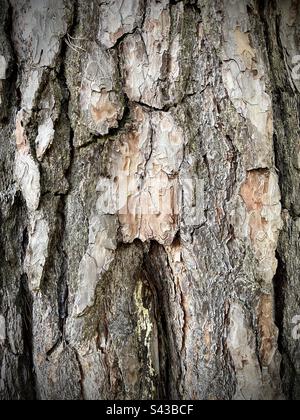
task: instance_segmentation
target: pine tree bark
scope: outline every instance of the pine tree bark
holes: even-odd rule
[[[0,0],[0,393],[0,399],[219,399],[300,399],[300,342],[294,332],[300,322],[299,249],[300,215],[300,147],[298,58],[300,53],[300,4],[298,0],[257,1],[253,0],[107,0]]]

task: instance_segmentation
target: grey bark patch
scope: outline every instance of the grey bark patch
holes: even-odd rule
[[[3,344],[6,338],[6,323],[5,319],[3,315],[0,315],[0,340],[1,344]]]

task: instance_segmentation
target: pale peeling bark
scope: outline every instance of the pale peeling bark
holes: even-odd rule
[[[300,342],[292,331],[300,314],[299,253],[300,211],[299,80],[295,75],[295,58],[300,52],[299,34],[300,4],[294,0],[261,1],[249,0],[211,1],[97,0],[0,0],[0,232],[0,399],[297,399],[300,395]]]

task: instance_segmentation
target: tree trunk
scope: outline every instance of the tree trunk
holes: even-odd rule
[[[300,128],[299,124],[300,62],[300,2],[296,0],[181,0],[0,0],[0,399],[300,399],[300,290],[299,281],[300,247]]]

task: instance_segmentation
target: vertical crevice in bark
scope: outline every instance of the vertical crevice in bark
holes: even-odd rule
[[[36,380],[34,362],[34,352],[33,347],[34,343],[33,328],[33,298],[28,286],[28,279],[26,274],[22,273],[20,277],[20,287],[16,301],[16,305],[20,311],[22,319],[22,335],[24,350],[20,358],[21,362],[19,366],[19,372],[21,383],[20,385],[24,394],[21,399],[30,400],[37,400],[38,396],[36,386]],[[29,240],[27,227],[26,225],[22,233],[21,254],[21,267],[23,267]],[[20,196],[20,206],[25,204]]]
[[[25,208],[25,204],[20,194],[16,193],[9,217],[4,220],[0,217],[0,227],[1,237],[5,240],[0,244],[1,248],[0,259],[1,263],[0,276],[0,285],[2,289],[6,290],[6,294],[9,295],[9,300],[5,299],[0,304],[0,311],[5,314],[7,326],[6,337],[6,358],[9,353],[14,358],[6,367],[9,373],[7,378],[0,378],[6,382],[7,388],[4,394],[9,399],[15,399],[36,400],[36,384],[33,359],[33,342],[34,340],[32,327],[33,323],[33,314],[32,297],[27,285],[27,276],[22,271],[22,266],[25,255],[25,251],[28,241],[26,225],[27,216]],[[9,255],[7,248],[7,243],[11,243],[14,255]],[[16,322],[15,316],[19,317],[20,322]],[[4,367],[6,362],[2,360]],[[19,273],[19,277],[15,277]]]
[[[278,264],[278,268],[274,280],[275,302],[275,310],[276,324],[279,330],[278,343],[278,347],[282,357],[281,366],[281,375],[283,392],[288,400],[298,400],[297,394],[299,386],[299,380],[295,366],[295,361],[291,352],[291,348],[289,342],[292,329],[292,325],[287,324],[286,320],[287,316],[287,307],[288,301],[287,297],[289,284],[288,285],[289,278],[285,263],[282,259],[285,253],[285,249],[280,249],[285,244],[285,239],[283,239],[277,252]]]
[[[155,254],[159,249],[159,253],[163,251],[158,244],[152,242],[149,250],[144,257],[143,267],[145,271],[145,275],[153,294],[155,309],[155,317],[158,327],[159,359],[158,391],[158,399],[169,399],[171,394],[171,371],[172,367],[171,358],[171,353],[172,349],[170,347],[168,321],[163,294],[164,294],[164,286],[162,282],[160,271],[157,271],[157,266],[155,266],[155,258],[158,258]]]
[[[62,109],[64,114],[63,121],[67,122],[69,133],[69,164],[65,174],[68,185],[68,191],[61,195],[58,214],[58,237],[57,239],[60,250],[61,270],[57,285],[58,306],[59,314],[59,321],[62,338],[63,340],[66,320],[68,316],[68,256],[64,249],[64,245],[66,221],[66,214],[67,196],[72,187],[72,169],[75,156],[75,150],[73,142],[74,136],[74,132],[71,125],[70,119],[68,115],[69,109],[70,93],[68,89],[65,74],[64,61],[65,53],[63,48],[61,67],[59,78],[62,90],[64,93],[64,99],[62,103]]]
[[[284,225],[279,238],[276,256],[278,261],[278,268],[273,281],[274,289],[276,324],[279,330],[278,347],[282,357],[281,370],[281,377],[283,390],[287,399],[297,399],[299,395],[299,373],[296,368],[297,348],[297,342],[291,337],[293,317],[300,312],[296,304],[298,292],[298,277],[295,273],[295,267],[299,264],[298,235],[297,225],[299,216],[299,172],[296,168],[297,164],[299,121],[299,96],[295,87],[287,60],[288,56],[292,57],[293,51],[293,45],[288,45],[286,37],[290,37],[289,42],[293,43],[293,28],[299,20],[299,10],[293,2],[276,2],[264,1],[259,3],[258,7],[264,30],[264,35],[268,53],[271,83],[273,98],[274,122],[275,129],[274,136],[274,147],[276,167],[278,172],[283,210],[282,214]],[[293,22],[285,26],[288,18]]]
[[[278,261],[278,266],[276,274],[273,280],[274,287],[275,309],[275,317],[276,325],[279,331],[278,342],[279,350],[282,355],[284,351],[284,346],[283,342],[284,338],[283,334],[284,320],[285,298],[285,292],[287,280],[287,273],[284,264],[280,255],[277,250],[276,256]]]
[[[17,84],[18,74],[17,57],[14,48],[12,37],[13,16],[12,15],[12,7],[8,1],[8,10],[7,14],[6,23],[4,29],[9,44],[10,54],[10,58],[9,67],[7,72],[8,76],[5,88],[6,114],[5,118],[1,121],[3,125],[5,124],[9,124],[11,117],[14,117],[13,107],[18,106],[20,99],[17,94]]]
[[[66,324],[69,314],[69,259],[68,254],[65,248],[67,216],[66,217],[68,198],[73,186],[73,168],[77,153],[74,142],[74,129],[72,125],[70,114],[70,109],[71,93],[68,85],[66,69],[67,55],[69,54],[72,47],[66,38],[74,36],[77,27],[79,23],[78,18],[78,1],[74,0],[72,7],[72,19],[66,36],[62,41],[62,46],[59,59],[59,72],[57,76],[63,97],[61,108],[61,119],[66,126],[69,133],[68,141],[69,149],[69,162],[64,174],[66,180],[68,185],[66,193],[60,194],[60,201],[58,211],[57,232],[58,258],[60,262],[60,273],[57,282],[58,315],[59,319],[59,328],[61,335],[59,341],[52,350],[55,351],[61,343],[64,349],[69,348],[74,356],[79,374],[79,379],[80,399],[84,400],[84,390],[83,385],[84,379],[84,375],[79,356],[76,350],[70,345],[66,336]]]
[[[278,262],[278,266],[276,274],[273,281],[274,287],[275,311],[275,321],[279,332],[278,337],[278,348],[282,358],[281,365],[280,375],[282,380],[284,379],[285,375],[289,375],[289,385],[283,381],[283,391],[286,397],[291,400],[293,399],[293,390],[292,383],[294,382],[294,378],[292,377],[294,372],[293,365],[286,352],[285,333],[284,322],[286,302],[286,290],[288,278],[287,273],[284,262],[281,257],[281,253],[277,251],[276,255]]]
[[[145,255],[144,262],[144,266],[148,281],[152,290],[154,290],[156,314],[156,319],[158,324],[159,338],[160,345],[159,350],[160,369],[159,376],[159,397],[165,399],[174,399],[181,398],[181,385],[180,383],[183,379],[183,372],[182,368],[184,361],[185,340],[186,336],[187,322],[184,301],[184,295],[182,291],[176,291],[175,279],[168,260],[168,256],[163,246],[158,244],[156,241],[151,241],[150,249]],[[178,320],[175,320],[174,315],[179,308],[173,306],[177,298],[182,312],[182,326],[178,325]],[[181,342],[178,342],[177,337],[181,335]]]
[[[84,389],[84,374],[83,370],[78,353],[77,352],[75,349],[71,349],[74,351],[75,357],[79,370],[80,376],[79,380],[80,390],[80,396],[81,400],[85,400]]]
[[[26,380],[22,381],[20,385],[24,393],[23,398],[26,400],[36,400],[37,398],[36,381],[34,369],[33,346],[33,341],[34,341],[32,325],[33,325],[33,301],[32,296],[28,288],[28,280],[26,274],[22,274],[20,281],[20,289],[18,298],[19,302],[18,301],[22,315],[23,337],[24,348],[19,367],[19,379],[26,378]]]
[[[281,145],[277,136],[276,123],[278,118],[281,118],[280,112],[286,108],[282,96],[282,90],[277,84],[277,77],[275,63],[273,59],[272,52],[275,42],[277,43],[278,53],[283,63],[284,57],[280,36],[279,17],[276,12],[276,6],[267,1],[259,2],[258,7],[264,30],[265,39],[269,60],[273,94],[273,107],[275,115],[275,132],[273,138],[274,145],[275,163],[278,173],[279,183],[282,196],[282,202],[285,207],[285,198],[283,190],[283,184],[285,179],[286,163],[282,158],[282,154]],[[276,253],[278,264],[277,270],[273,280],[275,313],[275,322],[278,329],[278,349],[282,357],[284,357],[284,318],[285,296],[285,289],[287,281],[287,276],[280,250],[281,246],[281,238],[280,236]],[[276,40],[271,38],[272,34],[271,26],[273,22],[276,30]],[[280,377],[283,378],[284,363],[281,362]],[[270,13],[269,17],[274,18],[276,22],[268,21],[267,16]]]

